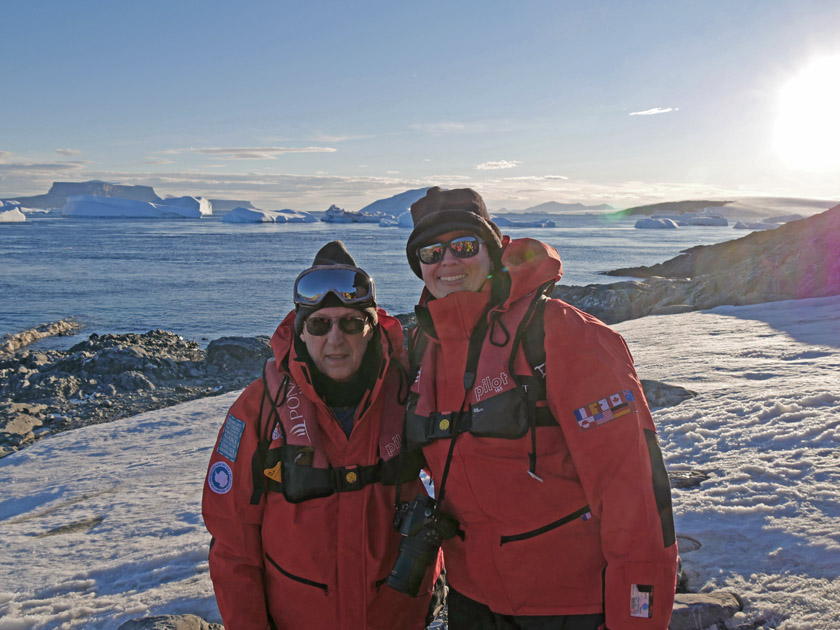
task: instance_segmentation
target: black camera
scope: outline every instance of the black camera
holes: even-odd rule
[[[399,553],[393,569],[386,581],[387,585],[402,593],[413,597],[417,596],[422,582],[429,567],[434,563],[442,541],[454,536],[458,530],[458,521],[451,516],[438,511],[436,501],[428,495],[420,494],[410,503],[401,503],[395,516],[394,525],[403,537],[399,547]]]

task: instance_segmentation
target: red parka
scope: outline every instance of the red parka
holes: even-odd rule
[[[272,620],[276,628],[308,628],[313,630],[423,628],[429,604],[429,595],[409,598],[383,584],[395,563],[400,537],[393,527],[395,486],[376,482],[362,488],[292,503],[280,492],[255,493],[253,470],[262,471],[262,466],[251,467],[259,447],[261,406],[266,417],[263,379],[250,384],[231,407],[213,450],[203,496],[203,519],[213,538],[209,560],[216,599],[227,630],[266,630]],[[391,457],[399,450],[403,407],[395,401],[406,386],[398,364],[402,348],[402,331],[399,321],[378,310],[383,349],[381,369],[375,386],[360,403],[349,439],[335,417],[312,387],[305,363],[296,357],[293,341],[294,313],[287,315],[270,340],[275,359],[266,364],[290,379],[286,406],[296,415],[302,402],[317,415],[315,429],[322,454],[315,452],[316,463],[323,454],[331,468],[374,466],[379,460],[385,424],[397,437],[389,435]],[[410,498],[423,490],[421,482],[414,480],[403,485],[403,493]],[[278,448],[283,442],[277,429],[271,439],[271,449]],[[385,410],[398,416],[398,422],[382,421]]]
[[[517,385],[513,374],[533,374],[521,348],[510,362],[515,335],[539,286],[560,278],[562,265],[555,249],[531,239],[506,241],[502,261],[510,277],[510,296],[487,315],[489,323],[472,388],[465,392],[464,377],[471,335],[490,299],[490,291],[453,293],[441,299],[423,298],[431,320],[430,333],[413,389],[416,416],[408,415],[408,423],[427,418],[426,426],[450,427],[447,412],[470,409],[471,431],[457,435],[441,508],[459,521],[463,534],[443,542],[448,582],[455,590],[503,615],[569,615],[605,612],[609,630],[667,629],[675,592],[677,555],[668,482],[652,419],[628,350],[621,336],[593,317],[557,299],[549,299],[544,309],[546,403],[556,423],[538,426],[522,435],[502,435],[517,423],[509,418],[490,417]],[[423,451],[435,482],[439,487],[452,440],[445,437],[428,441]],[[530,467],[535,444],[535,470]]]

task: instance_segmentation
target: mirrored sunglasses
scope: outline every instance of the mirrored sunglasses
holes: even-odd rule
[[[302,272],[295,281],[294,288],[294,303],[300,305],[313,306],[319,304],[330,291],[345,305],[352,306],[363,304],[375,305],[375,286],[372,278],[360,268],[342,265],[336,266],[313,267]]]
[[[359,334],[363,332],[368,320],[363,317],[349,315],[339,318],[329,318],[325,317],[311,316],[305,320],[305,327],[308,333],[314,336],[321,336],[325,335],[331,330],[333,323],[337,323],[338,327],[343,333],[353,335]]]
[[[420,247],[416,252],[421,263],[426,264],[434,264],[442,260],[447,250],[451,251],[454,256],[461,259],[471,258],[475,256],[479,253],[482,242],[477,236],[464,236],[448,241],[444,241]]]

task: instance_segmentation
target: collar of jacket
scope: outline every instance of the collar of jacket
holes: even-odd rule
[[[542,242],[528,238],[512,240],[506,235],[503,242],[502,264],[510,279],[510,290],[506,300],[493,310],[505,311],[516,301],[550,281],[558,281],[562,276],[562,262],[556,249]],[[457,292],[437,300],[424,288],[419,304],[415,309],[418,323],[431,338],[443,343],[469,337],[490,297],[490,283],[486,283],[483,289],[478,293],[466,291]]]
[[[304,390],[306,396],[313,400],[320,400],[314,389],[307,365],[304,359],[298,356],[293,343],[295,332],[294,328],[295,314],[293,309],[278,326],[271,338],[270,343],[278,369],[282,370],[287,368],[292,379]],[[379,308],[377,312],[380,330],[380,342],[382,346],[382,358],[377,376],[376,384],[370,398],[375,397],[389,366],[391,360],[400,360],[402,350],[403,334],[401,324],[397,319],[387,314],[383,309]]]

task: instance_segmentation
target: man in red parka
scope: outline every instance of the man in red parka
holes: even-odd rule
[[[492,221],[480,196],[472,189],[444,190],[434,187],[411,207],[414,228],[406,247],[409,265],[426,284],[416,311],[418,323],[409,344],[414,382],[407,408],[406,449],[421,447],[436,486],[440,512],[455,518],[461,530],[443,543],[447,572],[450,630],[511,629],[538,630],[667,630],[676,584],[677,551],[668,480],[652,419],[629,352],[621,336],[595,318],[549,296],[563,269],[555,249],[532,239],[509,240]]]
[[[418,629],[425,627],[435,569],[417,599],[382,587],[397,557],[399,535],[393,528],[395,485],[399,471],[404,412],[405,378],[401,364],[402,330],[399,322],[376,307],[374,282],[360,269],[340,241],[333,241],[318,251],[313,266],[300,274],[295,283],[295,308],[277,328],[271,340],[274,357],[266,363],[263,376],[247,387],[229,410],[212,453],[203,494],[203,517],[213,538],[208,562],[218,605],[226,630],[307,629],[315,630]],[[402,482],[405,492],[424,492],[416,475]]]

